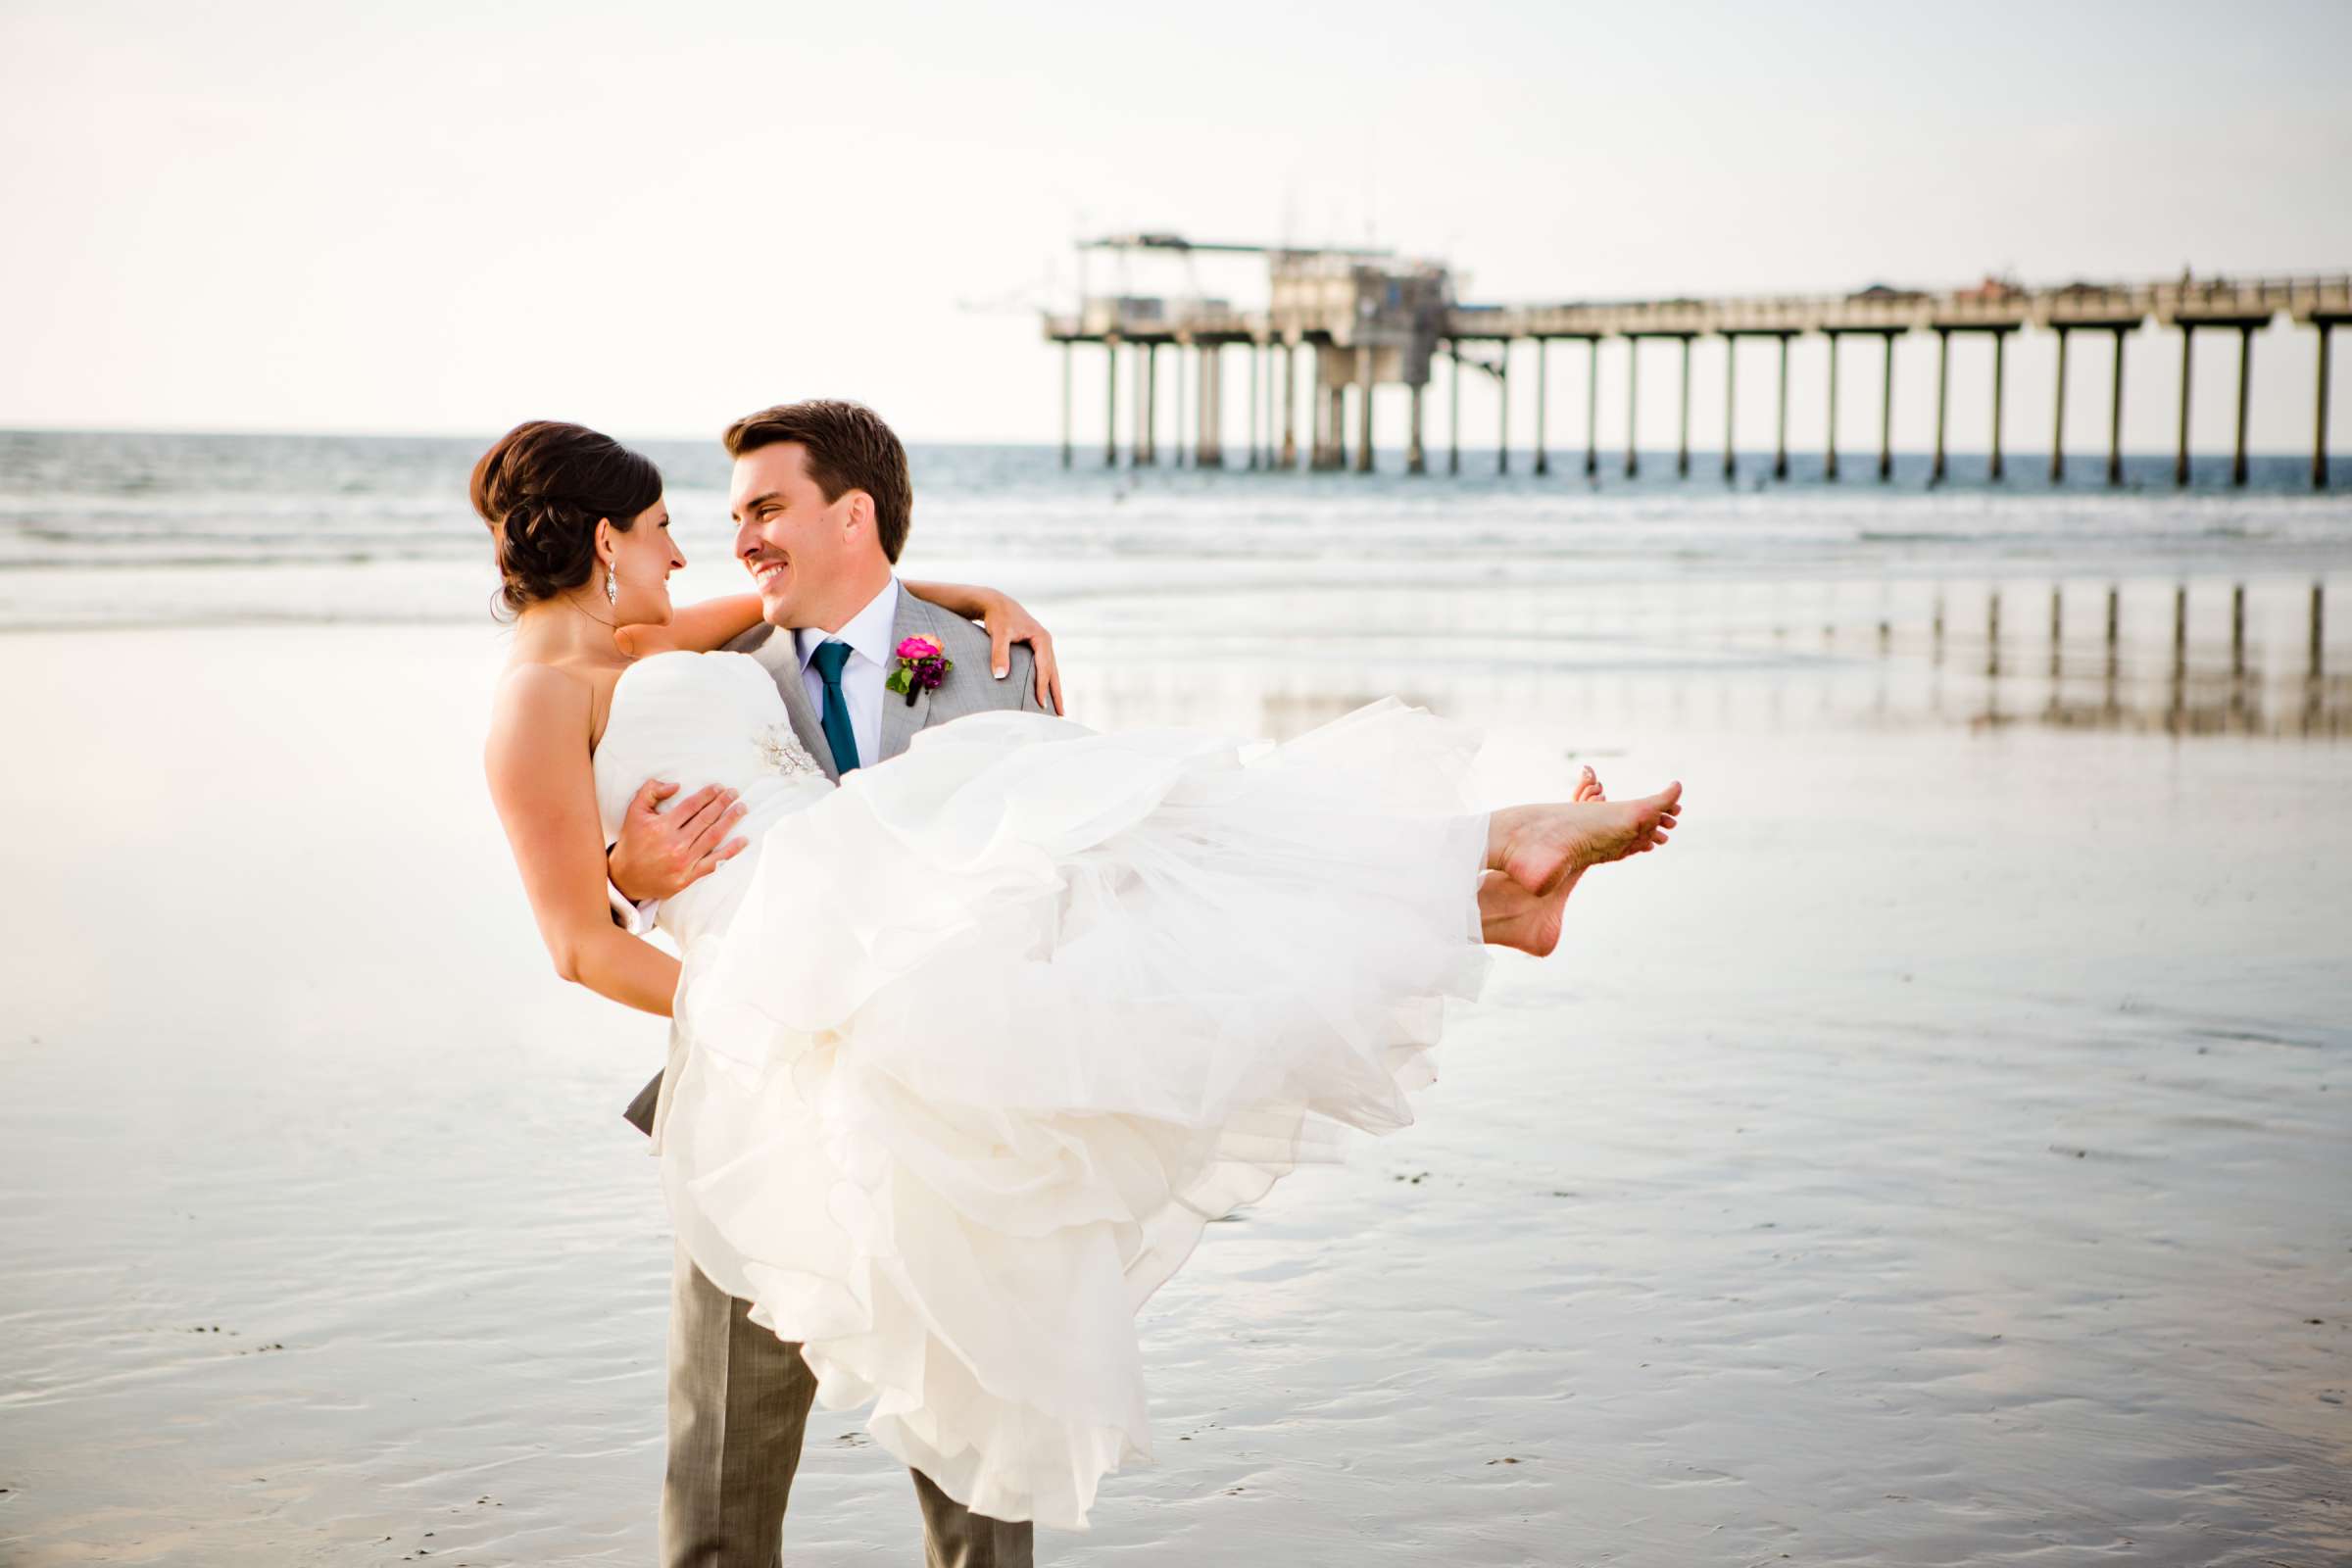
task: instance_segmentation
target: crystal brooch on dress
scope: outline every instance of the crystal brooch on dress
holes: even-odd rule
[[[779,722],[766,727],[756,735],[755,745],[764,764],[771,770],[788,778],[804,776],[822,776],[822,770],[789,725]]]

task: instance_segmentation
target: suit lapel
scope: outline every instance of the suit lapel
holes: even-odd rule
[[[881,759],[886,760],[905,752],[913,735],[923,727],[929,711],[931,692],[917,688],[910,706],[907,695],[884,689],[880,733]],[[908,636],[927,636],[944,646],[931,607],[908,592],[902,582],[899,591],[891,640],[892,653],[885,661],[886,672],[896,669],[895,649]]]
[[[839,774],[818,714],[814,711],[806,692],[794,633],[770,627],[762,640],[748,647],[737,646],[760,663],[775,681],[795,734],[831,780],[838,782]]]

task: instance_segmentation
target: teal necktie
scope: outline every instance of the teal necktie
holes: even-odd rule
[[[851,645],[835,640],[822,643],[811,658],[824,687],[821,726],[839,773],[845,774],[860,766],[856,737],[842,685],[843,668],[853,652]]]

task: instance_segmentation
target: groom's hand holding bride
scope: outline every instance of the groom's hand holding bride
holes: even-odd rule
[[[724,837],[746,810],[736,791],[709,785],[665,812],[660,807],[679,790],[678,784],[653,779],[641,786],[628,807],[618,840],[608,853],[608,874],[614,888],[633,903],[644,905],[671,898],[746,848],[744,839]]]

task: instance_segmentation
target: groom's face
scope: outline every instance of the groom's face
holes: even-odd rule
[[[735,460],[730,499],[732,519],[736,522],[735,553],[751,573],[768,622],[781,627],[820,624],[828,609],[828,588],[851,574],[860,546],[872,553],[871,500],[860,490],[849,490],[831,502],[808,472],[805,446],[784,441],[749,452]]]

